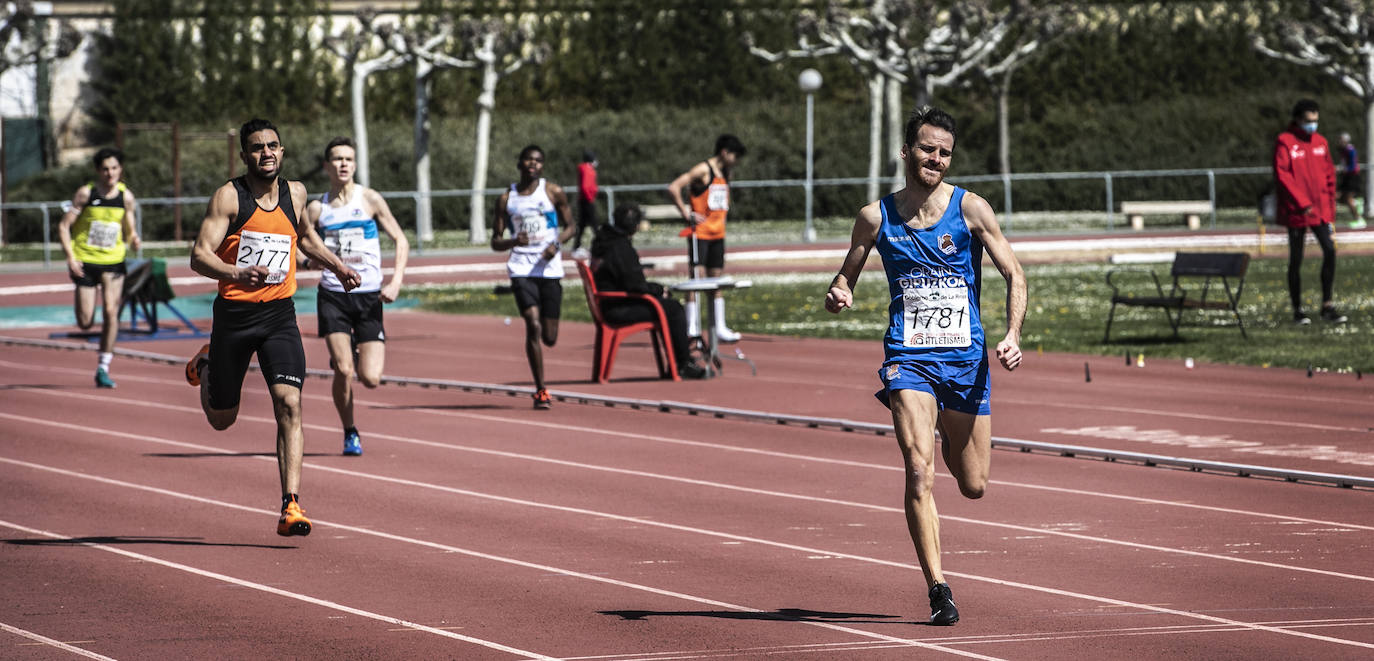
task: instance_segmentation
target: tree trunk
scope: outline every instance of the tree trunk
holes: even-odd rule
[[[997,115],[999,139],[998,147],[1000,174],[1011,174],[1010,151],[1009,106],[1009,97],[1012,70],[1009,68],[1003,76],[998,88],[998,96]]]
[[[1364,100],[1366,131],[1366,138],[1364,158],[1367,163],[1374,159],[1374,90],[1370,90]],[[1363,198],[1364,206],[1364,218],[1368,221],[1374,221],[1374,167],[1366,167],[1364,172],[1365,176],[1364,194]],[[1374,69],[1374,50],[1369,56],[1371,62],[1370,67]]]
[[[484,200],[482,191],[486,186],[491,120],[491,115],[495,100],[494,94],[499,78],[494,61],[484,62],[483,68],[482,89],[477,101],[478,118],[477,118],[470,214],[470,242],[476,244],[487,242],[484,212]]]
[[[366,64],[362,64],[355,67],[352,73],[351,88],[351,111],[355,149],[356,169],[355,173],[356,181],[363,186],[369,186],[368,136],[365,115],[365,85],[367,76],[371,74],[372,68]]]
[[[416,58],[415,94],[414,147],[414,163],[415,185],[417,193],[416,201],[416,237],[421,244],[434,241],[432,219],[432,203],[430,195],[430,163],[429,150],[430,122],[428,110],[428,102],[432,86],[433,64],[422,58]]]
[[[882,132],[883,98],[884,87],[882,74],[876,72],[868,81],[870,109],[870,148],[868,174],[868,181],[865,200],[870,202],[879,198],[879,181],[881,176],[882,162]]]
[[[886,92],[887,140],[891,149],[889,163],[893,177],[890,189],[893,193],[905,186],[903,162],[900,156],[900,150],[904,141],[901,100],[902,84],[894,78],[887,77],[885,82]]]

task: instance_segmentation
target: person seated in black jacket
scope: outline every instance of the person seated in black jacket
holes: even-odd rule
[[[598,229],[591,246],[592,273],[597,289],[603,291],[622,291],[634,294],[650,294],[658,299],[668,324],[673,354],[681,377],[694,379],[705,378],[708,374],[704,367],[691,356],[685,311],[682,305],[668,295],[663,286],[646,280],[640,258],[631,240],[643,217],[640,207],[634,204],[617,205],[610,222],[604,224]],[[655,320],[656,313],[651,304],[641,299],[604,300],[601,310],[603,316],[609,323],[620,324]]]

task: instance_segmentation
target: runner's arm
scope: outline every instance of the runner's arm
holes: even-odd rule
[[[310,258],[336,274],[345,291],[353,290],[362,282],[358,273],[343,263],[341,259],[325,246],[323,241],[315,230],[314,223],[310,221],[308,213],[298,215],[296,230],[299,249]],[[288,184],[294,208],[308,210],[307,197],[304,185],[293,180]]]
[[[863,207],[858,213],[851,235],[851,245],[837,274],[833,280],[825,298],[825,307],[829,312],[838,313],[843,309],[853,306],[853,290],[874,245],[881,225],[881,217],[880,202],[873,202]]]
[[[668,183],[667,189],[670,199],[677,208],[680,215],[689,226],[694,226],[703,221],[704,217],[692,211],[689,204],[684,203],[682,196],[682,190],[694,181],[703,179],[709,175],[709,169],[704,160]]]
[[[1006,370],[1013,370],[1021,363],[1022,353],[1019,345],[1027,304],[1027,284],[1023,270],[1009,243],[1001,231],[992,208],[983,198],[970,193],[964,197],[963,210],[969,229],[983,244],[987,253],[1007,283],[1006,311],[1008,328],[1005,337],[996,345],[996,356]]]
[[[71,228],[80,213],[89,201],[90,189],[86,185],[77,190],[73,197],[70,207],[62,216],[58,225],[58,235],[60,244],[65,254],[69,271],[74,277],[81,278],[84,274],[84,270],[80,262],[75,256],[72,244]]]
[[[251,287],[263,286],[268,273],[267,267],[259,265],[243,268],[224,262],[216,253],[216,249],[224,242],[229,226],[238,213],[238,201],[237,194],[232,184],[224,184],[213,194],[207,206],[207,211],[192,247],[190,266],[196,273],[215,280],[235,281]]]
[[[507,230],[511,222],[507,208],[507,204],[509,197],[509,191],[505,191],[498,199],[496,207],[494,226],[490,244],[494,251],[502,251],[509,250],[517,245],[523,245],[528,243],[528,238],[523,231],[510,238],[506,237]],[[523,237],[525,243],[520,243]]]
[[[395,243],[395,256],[392,276],[387,285],[382,288],[380,296],[385,303],[395,302],[402,285],[410,248],[407,238],[383,197],[373,189],[366,189],[364,195],[373,209],[373,215],[380,227]]]
[[[124,203],[125,213],[123,219],[123,228],[124,234],[128,239],[129,246],[136,252],[141,249],[141,238],[138,232],[136,223],[137,205],[136,201],[132,192],[126,189],[124,192]]]
[[[566,194],[560,186],[548,182],[546,190],[554,205],[558,224],[560,229],[555,243],[546,248],[543,255],[544,259],[551,259],[561,248],[562,243],[572,238],[578,228],[568,220],[571,216],[570,210]]]

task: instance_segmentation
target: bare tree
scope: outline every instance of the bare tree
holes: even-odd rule
[[[765,59],[813,55],[826,48],[843,54],[868,77],[870,97],[870,139],[869,198],[876,197],[881,137],[878,127],[885,116],[889,158],[894,190],[902,185],[901,152],[903,117],[902,86],[914,85],[915,108],[929,105],[936,89],[963,83],[986,63],[1025,17],[1030,1],[994,2],[990,0],[945,0],[939,3],[920,0],[870,0],[862,9],[852,10],[837,0],[830,0],[823,11],[799,24],[799,49],[782,53],[770,53],[751,45],[751,51]]]
[[[1374,154],[1374,0],[1314,0],[1301,4],[1267,3],[1270,9],[1279,9],[1272,15],[1275,20],[1261,20],[1252,28],[1252,44],[1255,50],[1267,56],[1315,69],[1338,82],[1363,101],[1365,116],[1365,157]],[[1365,219],[1374,219],[1374,168],[1365,168]]]
[[[1044,53],[1046,47],[1058,39],[1084,28],[1090,21],[1085,14],[1064,4],[1044,5],[1026,6],[1020,25],[993,56],[978,68],[978,73],[996,93],[998,101],[997,110],[999,141],[998,148],[1000,173],[1011,174],[1009,105],[1010,89],[1014,75],[1021,66]]]
[[[328,37],[325,41],[326,48],[342,60],[350,75],[350,90],[353,137],[356,144],[356,179],[363,186],[370,186],[368,138],[365,111],[365,89],[367,77],[376,72],[400,67],[411,59],[401,32],[394,23],[376,23],[376,10],[365,6],[356,13],[357,26],[346,29],[341,35]]]
[[[486,186],[492,110],[495,106],[495,91],[501,79],[517,71],[527,64],[538,64],[546,61],[550,51],[548,45],[535,42],[533,29],[528,24],[508,22],[495,17],[482,20],[465,20],[459,25],[460,41],[464,48],[461,60],[474,63],[481,71],[481,89],[476,103],[478,114],[477,118],[469,225],[471,243],[478,244],[487,242],[483,190]]]
[[[421,36],[422,29],[414,29],[407,35],[406,44],[407,53],[415,60],[414,172],[417,196],[416,207],[417,238],[421,241],[432,241],[434,237],[432,217],[431,182],[431,166],[429,148],[431,126],[429,108],[429,100],[432,94],[434,74],[441,68],[472,68],[478,65],[475,61],[458,59],[443,52],[453,47],[454,27],[451,15],[444,15],[439,18],[437,25],[430,35]]]

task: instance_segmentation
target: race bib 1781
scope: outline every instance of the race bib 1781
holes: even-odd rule
[[[903,290],[904,308],[903,325],[904,345],[911,347],[966,347],[972,344],[968,306],[968,291],[966,287],[911,287]]]

